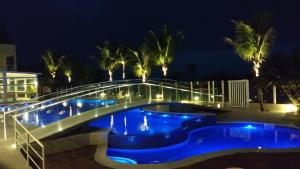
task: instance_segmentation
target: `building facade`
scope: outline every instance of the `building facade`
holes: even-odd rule
[[[16,49],[15,45],[11,44],[0,44],[0,104],[7,104],[15,102],[24,101],[29,100],[37,95],[38,89],[38,73],[18,72],[17,69],[16,53]]]
[[[15,71],[17,70],[16,55],[16,49],[15,45],[11,44],[0,44],[0,71]]]

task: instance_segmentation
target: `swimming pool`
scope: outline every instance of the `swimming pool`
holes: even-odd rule
[[[146,148],[154,148],[168,146],[179,143],[187,139],[188,133],[192,130],[201,126],[207,125],[215,123],[215,116],[210,114],[199,114],[175,113],[159,112],[147,111],[142,108],[135,108],[124,111],[114,113],[110,115],[105,116],[98,119],[89,123],[89,126],[99,128],[111,128],[111,131],[108,136],[108,143],[109,147],[116,148],[133,148],[137,149]]]
[[[189,133],[189,137],[185,141],[175,145],[160,148],[142,149],[130,149],[108,148],[107,155],[111,157],[115,157],[127,159],[133,161],[138,164],[154,164],[171,162],[188,158],[193,156],[202,155],[209,153],[214,153],[227,150],[248,149],[280,149],[300,147],[300,131],[296,129],[279,126],[278,125],[259,123],[217,123],[217,124],[196,129]],[[121,163],[123,161],[114,160]]]
[[[118,102],[115,100],[103,100],[89,99],[91,100],[85,99],[75,99],[55,105],[53,106],[47,107],[45,106],[52,103],[48,102],[43,105],[47,108],[41,108],[40,110],[28,113],[24,113],[23,115],[18,117],[19,121],[24,124],[32,126],[44,126],[71,116],[78,115],[87,111],[90,110],[97,108],[115,104]]]

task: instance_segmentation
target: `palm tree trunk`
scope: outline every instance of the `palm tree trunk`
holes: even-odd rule
[[[112,82],[113,81],[113,77],[112,79],[113,72],[110,70],[108,70],[109,76],[109,81]]]
[[[264,111],[263,100],[263,91],[261,87],[258,87],[257,91],[259,106],[260,104],[260,110],[263,111]]]
[[[255,62],[254,61],[254,66],[253,67],[255,74],[256,77],[259,77],[260,73],[259,75],[260,63],[259,61]]]
[[[143,74],[142,77],[142,81],[143,83],[146,82],[146,75]]]
[[[123,64],[122,67],[123,72],[122,77],[124,80],[125,78],[125,64]]]
[[[163,75],[166,79],[167,74],[167,70],[168,70],[167,66],[163,65],[162,67]]]
[[[55,72],[52,72],[51,75],[53,79],[55,78],[56,74]]]

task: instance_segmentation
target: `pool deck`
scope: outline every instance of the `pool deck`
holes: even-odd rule
[[[262,122],[273,123],[291,126],[300,127],[300,118],[287,117],[287,114],[283,113],[274,112],[270,112],[266,111],[267,112],[254,111],[250,109],[246,109],[230,108],[231,112],[217,114],[217,120],[221,122],[244,121],[249,121]],[[18,149],[12,148],[14,142],[13,135],[13,126],[12,122],[8,122],[8,133],[9,139],[6,140],[0,139],[0,168],[7,169],[28,169],[31,167],[27,167],[26,161]],[[97,111],[93,111],[85,115],[83,113],[81,118],[86,118],[86,120],[92,119],[95,115],[100,116]],[[113,108],[115,106],[112,106],[105,111],[101,110],[101,115],[104,115],[110,112],[120,110],[121,106]],[[128,106],[128,108],[134,106],[141,105],[142,103],[146,104],[146,102],[142,102],[140,103],[136,103]],[[45,133],[40,135],[40,138],[43,138],[52,133]],[[72,126],[69,125],[71,122],[70,120],[63,129],[66,129]],[[61,123],[56,123],[58,124],[53,125],[56,129],[60,126],[61,128]],[[37,132],[42,134],[46,130]],[[3,135],[3,130],[0,130],[0,134]]]
[[[14,145],[14,139],[12,138],[10,138],[6,140],[0,140],[0,168],[3,169],[29,169],[32,167],[28,167],[25,159],[22,155],[20,151],[15,148],[12,147],[13,143]]]

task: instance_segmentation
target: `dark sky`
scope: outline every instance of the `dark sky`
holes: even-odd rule
[[[210,73],[217,73],[221,72],[243,74],[250,70],[249,66],[243,62],[233,52],[232,47],[223,43],[223,37],[232,35],[233,24],[229,20],[247,20],[256,13],[267,10],[273,14],[273,23],[276,30],[276,40],[272,53],[283,52],[288,52],[300,46],[300,2],[294,0],[183,0],[0,0],[0,21],[3,25],[17,46],[17,53],[19,68],[30,70],[36,69],[34,64],[41,63],[41,55],[48,48],[74,58],[87,58],[87,56],[98,54],[95,45],[107,40],[132,47],[137,47],[149,30],[159,30],[165,24],[175,31],[182,30],[185,34],[186,38],[184,42],[183,49],[179,52],[170,69],[171,73],[176,71],[185,72],[185,65],[189,63],[197,64],[199,77],[204,77]]]

